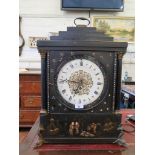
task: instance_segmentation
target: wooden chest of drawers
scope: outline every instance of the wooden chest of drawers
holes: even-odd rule
[[[20,106],[19,117],[19,121],[20,127],[31,127],[36,120],[39,115],[41,104],[41,87],[40,74],[20,74],[19,77],[19,100]]]

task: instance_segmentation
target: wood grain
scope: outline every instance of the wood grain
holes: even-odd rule
[[[32,127],[32,126],[36,120],[39,115],[39,113],[41,105],[41,87],[40,74],[34,75],[36,74],[20,74],[19,79],[20,79],[19,86],[19,90],[20,108],[20,112],[19,119],[20,127]]]

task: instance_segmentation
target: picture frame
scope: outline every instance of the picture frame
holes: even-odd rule
[[[135,37],[135,18],[133,17],[120,17],[110,16],[112,17],[106,16],[93,16],[92,18],[92,22],[91,22],[93,27],[96,27],[98,31],[102,32],[112,37],[114,37],[114,41],[125,42],[134,43]]]

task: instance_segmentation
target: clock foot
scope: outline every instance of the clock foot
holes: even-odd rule
[[[114,143],[124,147],[127,147],[128,146],[126,142],[123,138],[122,138],[124,134],[123,132],[119,134],[121,135],[118,136],[118,139],[113,142]]]

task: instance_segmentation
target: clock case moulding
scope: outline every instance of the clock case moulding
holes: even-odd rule
[[[59,31],[59,36],[51,36],[49,40],[43,40],[37,41],[38,50],[41,55],[41,69],[42,91],[42,108],[40,114],[40,129],[39,134],[40,140],[40,144],[45,143],[111,143],[115,142],[118,138],[121,132],[120,128],[121,126],[121,115],[115,111],[119,109],[121,82],[122,58],[126,51],[127,47],[127,42],[113,42],[113,38],[108,36],[102,32],[97,32],[95,27],[82,27],[78,26],[76,27],[68,27],[66,31]],[[76,109],[67,103],[61,96],[58,91],[56,79],[60,66],[66,62],[72,59],[78,58],[79,57],[85,57],[89,59],[93,58],[100,63],[101,67],[104,71],[105,77],[105,83],[103,92],[99,98],[93,103],[87,106],[82,109]]]

